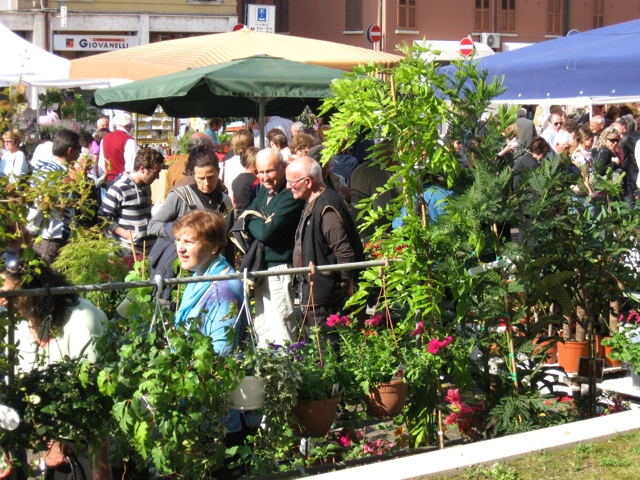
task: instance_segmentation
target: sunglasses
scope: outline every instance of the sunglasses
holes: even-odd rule
[[[563,122],[554,122],[553,125],[556,126],[562,126],[563,124]]]
[[[618,138],[614,139],[608,138],[610,139],[606,139],[611,143],[612,143],[616,144],[619,143],[620,139]]]

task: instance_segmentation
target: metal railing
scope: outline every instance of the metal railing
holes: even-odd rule
[[[231,274],[208,276],[202,276],[161,280],[163,285],[175,285],[237,279],[238,280],[262,278],[286,274],[295,275],[309,273],[313,270],[321,272],[364,269],[370,267],[381,267],[388,266],[389,260],[380,260],[323,266],[314,266],[271,271],[267,270],[250,272],[239,272]],[[124,282],[115,282],[107,284],[101,284],[18,290],[0,291],[0,298],[6,298],[9,321],[12,323],[15,316],[15,297],[31,297],[100,291],[123,290],[152,287],[160,284],[156,279],[146,281]],[[9,345],[15,345],[15,331],[12,327],[8,333],[7,340]],[[15,363],[15,349],[9,349],[7,357],[10,364]],[[11,386],[14,382],[15,372],[13,368],[8,371],[8,382]]]
[[[145,281],[123,282],[116,282],[105,284],[45,288],[20,290],[0,291],[0,298],[33,297],[48,295],[54,295],[100,291],[124,290],[157,286],[157,280],[147,280]],[[312,268],[320,272],[351,270],[356,270],[371,267],[381,267],[388,266],[389,260],[379,260],[323,266],[292,268],[285,270],[269,270],[246,272],[246,277],[250,279],[262,278],[286,274],[294,275],[310,273]],[[167,279],[162,281],[164,285],[175,285],[237,279],[242,281],[245,277],[245,272],[237,272],[232,274]]]

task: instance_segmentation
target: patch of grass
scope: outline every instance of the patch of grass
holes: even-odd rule
[[[590,444],[578,443],[574,449],[574,452],[577,453],[591,454],[596,452],[597,448],[595,444]]]
[[[497,463],[490,467],[480,467],[470,468],[459,478],[474,479],[503,480],[520,480],[514,469],[501,463]]]
[[[607,441],[597,444],[579,443],[572,449],[548,453],[536,453],[519,459],[506,465],[502,464],[496,464],[489,468],[485,467],[475,467],[467,469],[464,474],[453,478],[500,480],[565,480],[568,474],[571,478],[583,480],[612,480],[640,478],[640,432],[634,432],[617,436]]]

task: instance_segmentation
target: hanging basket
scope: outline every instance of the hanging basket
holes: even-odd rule
[[[327,400],[302,400],[292,409],[292,413],[298,418],[299,428],[294,427],[294,434],[305,437],[323,437],[328,433],[335,418],[335,415],[340,397],[335,397]]]
[[[229,408],[235,410],[256,410],[261,408],[264,404],[265,394],[264,390],[267,380],[263,378],[257,378],[253,376],[245,376],[241,383],[232,392],[227,395],[227,399]]]
[[[396,416],[401,412],[406,402],[408,388],[408,384],[401,380],[386,383],[382,383],[376,387],[371,387],[369,396],[364,399],[367,406],[367,416],[379,418],[387,418]]]

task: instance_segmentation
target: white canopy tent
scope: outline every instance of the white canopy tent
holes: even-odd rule
[[[0,71],[0,86],[16,85],[20,83],[34,87],[48,87],[67,88],[80,87],[88,89],[95,89],[125,83],[129,80],[116,79],[69,79],[70,61],[50,53],[34,45],[20,37],[0,23],[0,43],[3,47],[3,54],[2,67]]]

